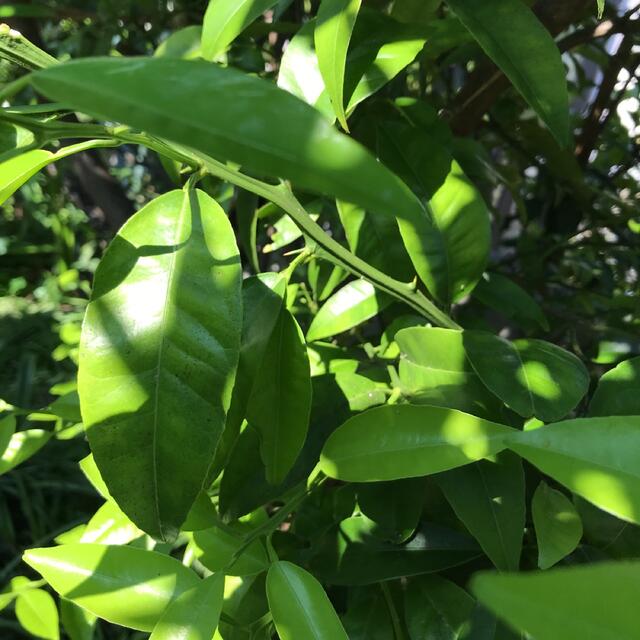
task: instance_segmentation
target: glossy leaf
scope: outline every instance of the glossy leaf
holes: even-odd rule
[[[463,337],[465,350],[474,369],[484,384],[509,407],[525,418],[534,416],[546,422],[554,421],[563,418],[574,408],[586,393],[589,383],[589,375],[584,365],[577,357],[554,344],[539,340],[517,340],[512,342],[489,333],[476,331],[466,331]]]
[[[278,0],[210,0],[204,17],[202,37],[202,55],[207,60],[212,60],[225,51],[228,46],[240,33],[263,13],[276,4]]]
[[[509,318],[513,318],[516,322],[525,326],[533,323],[545,331],[549,331],[549,324],[547,319],[539,305],[531,295],[510,279],[499,274],[491,273],[486,273],[480,280],[474,291],[473,295],[485,305],[503,315]]]
[[[640,562],[621,563],[599,563],[595,565],[524,574],[508,574],[504,575],[485,573],[476,575],[472,582],[472,591],[483,604],[516,629],[529,634],[537,640],[583,640],[591,636],[604,640],[635,640],[638,636],[636,609],[637,594],[640,589]]]
[[[623,520],[640,524],[640,470],[638,466],[636,453],[640,444],[640,417],[607,417],[571,420],[549,425],[530,431],[514,433],[508,440],[508,446],[548,475],[591,503]]]
[[[574,551],[581,539],[583,534],[582,522],[576,509],[570,500],[562,493],[550,487],[543,481],[537,488],[532,501],[532,513],[538,548],[538,565],[540,569],[548,569]]]
[[[94,640],[94,632],[97,620],[94,615],[68,600],[60,599],[60,618],[65,631],[71,640]]]
[[[35,637],[47,640],[59,640],[59,616],[55,601],[49,593],[40,589],[31,589],[22,592],[17,598],[15,606],[16,616],[22,627]]]
[[[363,280],[354,280],[343,287],[326,301],[313,320],[307,333],[307,340],[311,342],[323,339],[343,332],[353,328],[372,318],[391,303],[391,299],[388,295],[377,292],[373,285]]]
[[[259,433],[261,444],[261,455],[266,467],[267,480],[272,484],[278,484],[282,482],[294,464],[304,444],[308,428],[311,405],[311,394],[310,367],[303,335],[293,315],[282,307],[265,350],[247,406],[247,420]]]
[[[233,232],[224,212],[209,196],[199,191],[173,191],[151,202],[126,223],[108,249],[96,273],[93,296],[84,321],[80,352],[79,391],[84,421],[94,458],[110,493],[127,516],[141,529],[160,538],[173,538],[206,481],[212,458],[224,427],[239,351],[241,324],[241,269]]]
[[[640,357],[627,360],[619,364],[600,378],[598,385],[589,405],[589,415],[594,417],[603,416],[640,415]]]
[[[111,146],[100,140],[83,142],[62,148],[54,153],[41,149],[34,149],[0,162],[0,204],[4,203],[8,198],[32,177],[49,164],[79,152],[98,146]]]
[[[376,382],[365,376],[348,371],[341,371],[336,374],[336,382],[344,394],[352,411],[363,411],[377,405],[385,404],[386,398],[385,390],[379,386]]]
[[[332,434],[325,445],[321,456],[320,467],[328,476],[351,482],[372,482],[422,476],[458,467],[497,453],[505,448],[504,439],[512,430],[508,427],[481,419],[459,411],[432,406],[388,405],[369,410],[350,419]]]
[[[383,542],[373,535],[374,525],[366,518],[354,516],[341,522],[334,535],[325,536],[322,546],[316,546],[311,563],[312,572],[328,584],[353,586],[372,584],[382,581],[443,571],[477,559],[482,554],[474,540],[468,536],[444,527],[428,523],[422,526],[408,542],[400,545]]]
[[[280,640],[298,640],[302,638],[317,640],[348,640],[345,630],[322,586],[314,577],[303,569],[289,562],[279,562],[272,564],[268,572],[266,585],[269,605]]]
[[[186,59],[194,59],[199,57],[202,52],[201,44],[202,32],[202,27],[195,25],[191,25],[178,30],[173,33],[157,47],[154,56],[159,57],[168,57]]]
[[[50,548],[32,549],[25,552],[24,561],[44,577],[54,590],[62,597],[70,600],[99,617],[116,624],[143,631],[151,631],[171,601],[184,592],[198,585],[200,581],[196,574],[173,558],[154,552],[123,546],[109,546],[93,544],[72,544]]]
[[[89,454],[79,462],[79,467],[89,482],[102,498],[110,499],[110,495],[102,477],[96,465],[93,455]]]
[[[1,419],[0,420],[0,456],[4,454],[14,435],[16,427],[16,418],[12,415],[8,415]]]
[[[520,458],[510,452],[503,452],[496,457],[496,462],[482,461],[449,471],[436,477],[436,481],[459,518],[478,542],[496,567],[502,571],[515,571],[519,568],[525,522],[525,488],[524,475]]]
[[[116,120],[224,160],[230,160],[253,172],[292,180],[296,186],[331,195],[362,206],[366,210],[396,217],[407,249],[419,275],[427,281],[432,270],[431,221],[424,209],[407,187],[355,141],[333,129],[319,112],[266,81],[254,78],[235,70],[222,68],[203,62],[159,58],[141,59],[110,58],[75,61],[38,72],[31,78],[35,87],[51,98],[64,100],[76,109],[104,119]],[[157,104],[166,105],[166,113],[158,114]],[[235,104],[232,110],[225,106],[231,98]],[[256,101],[260,101],[261,109],[255,110]]]
[[[130,521],[117,505],[114,501],[108,500],[94,515],[88,523],[79,542],[88,543],[124,545],[144,535],[144,533]]]
[[[428,404],[458,409],[488,419],[499,412],[499,402],[485,387],[471,365],[466,355],[463,342],[463,333],[459,331],[430,327],[412,327],[399,331],[395,338],[401,352],[399,368],[399,377],[403,394],[414,404]]]
[[[224,574],[220,573],[203,580],[198,586],[185,592],[170,604],[151,633],[150,640],[204,640],[211,640],[217,627],[222,612],[225,580]]]
[[[0,475],[5,474],[37,453],[48,441],[52,437],[50,432],[37,429],[28,429],[30,430],[20,431],[13,434],[4,452],[0,458]]]
[[[362,587],[355,589],[351,592],[347,611],[342,620],[346,631],[350,640],[387,640],[393,637],[393,624],[389,614],[388,606],[381,588],[375,584],[370,587]]]
[[[437,575],[426,575],[411,581],[405,593],[405,614],[410,640],[458,640],[473,614],[475,601],[465,590],[453,583]]]
[[[565,70],[560,53],[552,37],[528,6],[518,0],[489,0],[479,3],[474,0],[445,0],[449,6],[486,52],[500,68],[545,123],[563,147],[569,143],[569,126],[568,95]]]
[[[347,52],[358,13],[362,0],[322,0],[318,13],[314,36],[319,68],[336,115],[343,129],[349,131],[344,106],[344,93],[345,71],[347,59]]]

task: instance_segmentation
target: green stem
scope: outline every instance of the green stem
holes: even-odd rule
[[[401,621],[393,600],[390,590],[386,582],[381,582],[380,584],[390,616],[394,634],[394,640],[406,640]]]

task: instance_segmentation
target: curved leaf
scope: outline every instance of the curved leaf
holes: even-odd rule
[[[280,484],[293,466],[304,444],[308,430],[311,405],[311,392],[310,367],[303,334],[294,317],[287,309],[282,308],[263,354],[251,395],[248,401],[246,419],[259,433],[261,444],[261,455],[266,467],[267,480],[272,484]]]
[[[21,464],[37,453],[48,441],[51,437],[51,433],[43,430],[35,429],[24,430],[13,434],[0,460],[0,475],[4,474]]]
[[[538,565],[540,569],[548,569],[574,551],[581,539],[583,534],[582,522],[578,513],[572,502],[562,493],[549,487],[543,480],[537,488],[532,501],[532,513],[538,548]]]
[[[505,448],[504,439],[513,430],[508,427],[484,420],[456,410],[430,406],[398,405],[389,405],[373,409],[353,417],[336,430],[329,438],[322,451],[320,467],[328,476],[351,482],[372,482],[422,476],[455,468],[497,453]]]
[[[311,640],[348,640],[346,633],[330,601],[320,583],[310,574],[303,569],[289,562],[280,561],[272,564],[267,576],[266,588],[269,605],[280,640],[299,640],[303,638]]]
[[[314,36],[319,68],[336,115],[343,129],[349,131],[344,106],[344,87],[347,52],[355,23],[361,4],[361,0],[322,0],[318,13]]]
[[[144,535],[142,531],[135,526],[112,500],[108,500],[94,515],[88,523],[82,534],[80,542],[84,543],[88,543],[124,545]]]
[[[637,613],[637,595],[640,591],[640,562],[627,562],[623,563],[599,563],[595,565],[524,574],[506,574],[482,573],[475,576],[472,582],[472,590],[481,602],[516,629],[540,640],[584,640],[591,637],[601,640],[635,640],[638,636]]]
[[[0,420],[0,456],[3,456],[14,435],[16,427],[16,419],[14,415],[8,415],[1,419]]]
[[[347,331],[372,318],[391,303],[392,299],[385,294],[379,293],[369,282],[362,280],[356,280],[347,284],[328,299],[315,316],[307,332],[307,341],[312,342]]]
[[[465,350],[474,369],[484,384],[509,407],[525,418],[536,417],[546,422],[554,421],[563,418],[575,407],[588,390],[589,376],[584,364],[574,355],[551,343],[539,340],[517,340],[513,342],[486,332],[466,331],[463,336]]]
[[[18,595],[15,606],[16,617],[24,629],[34,636],[47,640],[59,640],[59,616],[55,601],[49,593],[40,589],[31,589],[22,592]]]
[[[229,44],[248,26],[252,23],[262,14],[276,4],[278,0],[210,0],[204,18],[202,36],[202,55],[207,60],[212,60],[225,51]]]
[[[589,416],[605,416],[640,415],[640,356],[620,363],[613,369],[604,374],[599,380],[598,385],[589,405]]]
[[[175,535],[208,477],[211,461],[222,432],[238,359],[241,325],[241,267],[233,231],[221,207],[201,191],[173,191],[151,202],[126,223],[108,249],[96,273],[93,296],[86,313],[81,340],[78,385],[84,422],[95,461],[112,497],[128,517],[141,529],[159,538],[170,539]]]
[[[184,592],[198,585],[200,581],[196,574],[173,558],[159,553],[123,546],[109,546],[93,544],[72,544],[50,548],[32,549],[25,552],[23,560],[41,575],[61,597],[70,600],[99,617],[116,624],[143,631],[151,631],[171,601]]]
[[[220,573],[203,580],[198,586],[182,594],[170,604],[155,627],[149,640],[211,640],[218,626],[223,604],[225,579],[224,574]]]
[[[525,480],[521,459],[509,451],[498,454],[495,462],[482,461],[449,471],[436,477],[436,481],[459,518],[478,541],[487,555],[498,569],[504,571],[519,569],[525,523]]]
[[[552,37],[528,6],[520,0],[485,0],[481,3],[474,0],[445,0],[485,51],[501,69],[548,127],[563,147],[569,143],[569,103],[565,69],[558,49]]]
[[[221,159],[230,160],[258,174],[289,179],[298,186],[353,202],[366,210],[396,217],[407,249],[420,277],[428,281],[433,257],[430,236],[433,232],[432,221],[420,203],[402,181],[383,166],[357,142],[335,130],[318,111],[270,83],[229,68],[222,68],[205,62],[159,58],[137,59],[107,58],[75,61],[38,72],[32,76],[33,85],[46,95],[63,100],[75,109],[100,118],[121,122]],[[226,107],[233,100],[234,109]]]
[[[640,449],[640,416],[576,419],[549,425],[530,431],[514,433],[507,441],[508,446],[548,475],[588,501],[621,519],[640,524],[640,469],[637,463],[637,453]]]

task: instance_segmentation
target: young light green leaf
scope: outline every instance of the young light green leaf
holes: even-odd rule
[[[85,426],[96,463],[113,499],[129,518],[144,531],[165,540],[174,537],[202,487],[207,483],[212,458],[223,430],[238,358],[241,326],[241,266],[233,231],[221,207],[202,191],[173,191],[153,201],[126,223],[108,249],[96,273],[93,296],[84,321],[80,351],[78,386]]]
[[[3,456],[14,435],[16,427],[16,419],[14,415],[8,415],[1,419],[0,420],[0,456]]]
[[[143,631],[151,632],[169,604],[182,593],[198,585],[201,581],[192,571],[170,556],[131,547],[90,544],[70,544],[51,548],[33,549],[26,551],[23,558],[25,562],[41,575],[61,597],[68,599],[99,617],[116,624]]]
[[[583,534],[582,522],[578,513],[572,502],[562,493],[550,487],[543,480],[537,488],[532,501],[532,513],[538,548],[538,565],[540,569],[547,569],[551,567],[575,550],[581,539]]]
[[[426,575],[410,581],[409,586],[405,592],[405,614],[410,640],[457,640],[462,637],[462,631],[474,612],[475,601],[466,591],[452,582],[437,575]]]
[[[481,573],[476,575],[472,582],[472,591],[484,605],[514,628],[539,640],[584,640],[589,637],[605,640],[635,640],[638,636],[637,613],[637,595],[640,590],[640,563],[635,562],[619,563],[599,563],[594,565],[523,574],[509,574]]]
[[[433,224],[422,205],[405,185],[359,144],[331,127],[319,112],[268,82],[229,68],[221,68],[204,62],[159,58],[139,59],[110,58],[75,61],[38,72],[31,77],[36,88],[49,96],[63,100],[79,110],[104,119],[122,122],[220,159],[230,160],[255,173],[289,179],[298,186],[353,202],[372,212],[396,217],[407,249],[420,277],[428,282],[433,260],[443,261],[440,254],[434,258],[432,243]],[[233,110],[226,107],[230,99],[235,103]],[[158,103],[167,107],[158,114]]]
[[[105,504],[101,506],[91,519],[84,530],[80,540],[83,543],[93,543],[109,545],[124,545],[144,535],[142,531],[135,526],[112,500],[108,500]]]
[[[597,0],[598,15],[598,19],[600,19],[603,17],[605,6],[605,0]]]
[[[320,466],[324,473],[331,477],[350,482],[372,482],[422,476],[456,468],[495,454],[505,448],[504,438],[513,431],[509,427],[484,420],[456,410],[432,406],[388,405],[383,407],[378,407],[353,417],[336,430],[327,441],[321,455]]]
[[[349,44],[361,4],[361,0],[322,0],[318,13],[314,36],[319,68],[336,115],[343,129],[349,131],[344,105],[344,94],[345,72]]]
[[[5,474],[37,453],[48,441],[51,437],[51,433],[43,430],[35,429],[24,430],[13,434],[5,450],[0,459],[0,475]]]
[[[340,371],[336,373],[336,381],[346,398],[352,411],[363,411],[373,406],[384,404],[387,397],[383,388],[377,385],[376,382],[367,377],[351,371]]]
[[[446,0],[446,2],[488,55],[502,70],[555,136],[560,145],[565,146],[569,144],[569,103],[565,69],[558,49],[552,37],[528,6],[520,0],[486,0],[480,3],[475,0]]]
[[[463,337],[466,353],[474,369],[484,384],[509,407],[525,418],[535,417],[546,422],[558,420],[566,416],[578,403],[589,389],[589,375],[583,363],[574,355],[551,343],[539,340],[518,340],[511,342],[488,332],[466,331]]]
[[[525,482],[521,459],[509,451],[498,454],[495,462],[483,460],[439,475],[435,479],[459,518],[478,541],[485,552],[497,568],[502,571],[517,571],[519,567],[525,523]]]
[[[34,636],[47,640],[59,640],[59,616],[55,601],[49,593],[40,589],[30,589],[22,592],[18,595],[15,607],[16,617],[24,629]]]
[[[9,158],[0,164],[0,204],[4,203],[9,197],[38,172],[51,163],[82,151],[101,146],[113,146],[112,142],[96,140],[77,143],[61,149],[54,153],[41,149],[32,149],[22,154]]]
[[[432,327],[411,327],[397,332],[395,339],[401,351],[399,370],[399,377],[403,394],[414,404],[427,404],[458,409],[486,419],[499,414],[500,402],[485,387],[471,365],[465,353],[463,341],[463,332]]]
[[[594,417],[605,416],[640,415],[640,356],[622,362],[602,376],[599,381],[598,385],[589,405],[589,415]]]
[[[604,417],[571,420],[549,425],[530,431],[514,433],[507,441],[509,447],[555,480],[593,504],[623,520],[640,524],[640,469],[637,463],[637,452],[640,446],[640,417]]]
[[[94,633],[97,617],[67,599],[60,599],[60,618],[65,631],[71,640],[94,640]]]
[[[196,587],[187,591],[181,595],[170,604],[155,627],[149,640],[211,640],[217,628],[222,610],[224,598],[225,577],[223,573],[218,573],[204,580]]]
[[[90,483],[100,496],[107,500],[111,498],[106,485],[96,465],[93,454],[89,454],[79,462],[79,466],[82,472]]]
[[[202,36],[202,54],[205,60],[212,60],[225,51],[229,44],[248,26],[252,23],[262,14],[276,4],[278,0],[210,0],[204,18]]]
[[[392,300],[388,295],[379,293],[370,283],[363,280],[354,280],[343,287],[326,301],[313,320],[307,333],[307,341],[312,342],[338,334],[353,328],[375,316],[390,304]]]
[[[178,30],[173,33],[157,47],[154,56],[159,57],[169,57],[185,59],[194,59],[200,57],[202,52],[201,44],[202,32],[202,27],[195,25],[191,25]]]
[[[272,564],[267,576],[266,588],[269,605],[275,626],[281,640],[298,640],[305,638],[316,640],[348,640],[348,637],[330,601],[320,583],[309,573],[292,563],[280,561]]]
[[[281,308],[270,338],[266,346],[247,405],[246,419],[259,433],[261,444],[261,455],[266,467],[267,481],[277,485],[283,481],[295,462],[304,444],[308,430],[311,405],[311,394],[310,367],[303,334],[294,317],[287,309]]]

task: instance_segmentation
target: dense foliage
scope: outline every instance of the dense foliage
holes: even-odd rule
[[[1,638],[203,640],[510,640],[630,640],[640,638],[635,601],[640,590],[640,403],[638,152],[638,12],[634,2],[580,0],[228,0],[54,0],[0,5],[0,137],[0,632]]]

